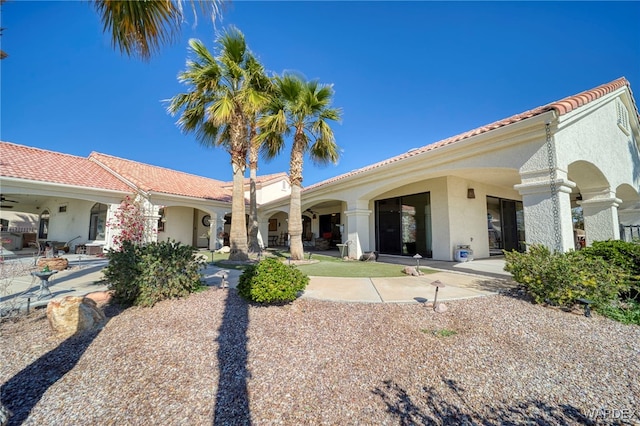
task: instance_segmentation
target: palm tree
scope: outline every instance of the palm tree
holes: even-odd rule
[[[231,252],[229,260],[248,260],[245,214],[244,183],[248,145],[247,124],[247,114],[262,97],[250,86],[247,70],[247,63],[250,56],[243,34],[235,27],[231,27],[217,39],[219,54],[216,58],[210,53],[201,41],[194,39],[189,41],[190,49],[196,57],[187,61],[187,69],[179,74],[178,79],[189,87],[189,91],[175,96],[170,100],[168,111],[173,115],[180,113],[178,124],[184,132],[195,134],[197,140],[205,146],[223,146],[230,155],[233,174],[232,209],[232,219],[230,235]]]
[[[274,158],[284,148],[284,137],[293,134],[293,142],[291,150],[289,176],[291,187],[289,218],[290,251],[292,260],[301,260],[304,256],[302,241],[302,218],[300,194],[303,177],[303,163],[305,154],[316,164],[336,163],[339,157],[339,151],[331,128],[328,123],[329,119],[335,121],[340,120],[341,110],[331,107],[332,98],[334,91],[330,85],[322,85],[315,81],[307,81],[300,76],[289,73],[275,79],[276,95],[270,104],[268,113],[259,119],[258,126],[263,130],[256,139],[262,143],[261,150],[267,158]]]
[[[184,8],[184,0],[93,0],[94,5],[103,23],[105,32],[110,32],[113,45],[128,56],[138,56],[145,60],[150,58],[152,54],[158,52],[160,47],[175,40],[185,19]],[[191,6],[195,19],[197,19],[197,5],[204,14],[210,14],[213,21],[220,15],[220,9],[223,0],[190,0]]]
[[[263,65],[254,57],[250,55],[247,65],[250,86],[262,97],[256,96],[256,102],[251,103],[252,108],[247,113],[249,134],[248,143],[248,159],[250,175],[249,232],[248,230],[249,242],[249,253],[255,253],[260,251],[260,247],[258,239],[258,221],[256,191],[257,170],[258,164],[260,144],[257,140],[257,121],[264,107],[266,107],[273,92],[271,81],[266,74]]]

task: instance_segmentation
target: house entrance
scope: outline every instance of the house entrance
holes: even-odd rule
[[[431,225],[430,192],[416,194],[380,200],[376,201],[376,246],[379,253],[411,256],[418,254],[424,257],[432,257],[432,234]]]
[[[511,200],[488,196],[487,199],[487,218],[490,255],[502,255],[502,250],[513,251],[525,252],[525,239],[524,216],[523,206],[521,201]]]
[[[341,240],[340,217],[340,213],[332,213],[334,214],[322,215],[319,216],[319,235],[320,237],[330,241],[330,246],[335,248],[336,244],[343,242]]]

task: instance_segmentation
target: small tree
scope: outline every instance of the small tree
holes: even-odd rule
[[[108,226],[112,228],[115,232],[112,240],[114,250],[121,251],[124,241],[128,241],[135,245],[141,245],[147,241],[148,228],[147,227],[147,218],[143,204],[138,198],[131,196],[126,196],[114,214],[114,218],[108,222]]]

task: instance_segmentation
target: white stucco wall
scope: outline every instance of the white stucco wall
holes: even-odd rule
[[[256,192],[256,200],[258,204],[261,204],[276,200],[285,197],[289,196],[291,192],[291,188],[288,182],[287,178],[269,183],[260,185]],[[249,191],[245,191],[245,196],[248,200],[250,196]]]
[[[193,208],[177,206],[175,207],[166,207],[164,211],[166,219],[164,231],[158,233],[158,241],[166,241],[168,238],[188,245],[192,245],[193,229]]]
[[[633,139],[633,134],[627,134],[618,126],[617,121],[616,97],[612,96],[600,102],[594,104],[588,114],[584,111],[579,111],[560,118],[558,131],[554,136],[556,144],[558,166],[567,171],[570,164],[580,160],[590,162],[605,175],[610,187],[614,191],[621,184],[630,183],[637,191],[640,186],[640,155],[637,145]],[[583,190],[589,188],[589,181],[577,182]]]
[[[88,242],[91,210],[95,202],[91,201],[68,199],[50,199],[40,207],[40,211],[48,210],[50,214],[49,221],[49,231],[46,240],[66,242],[78,236],[81,237],[73,241],[72,246]],[[66,206],[66,212],[59,212],[59,206]],[[106,240],[99,240],[103,242]]]

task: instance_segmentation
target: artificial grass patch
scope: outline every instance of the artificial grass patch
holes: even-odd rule
[[[320,255],[313,253],[310,259],[319,261],[318,263],[298,265],[298,268],[304,273],[309,276],[340,277],[395,277],[408,276],[402,272],[406,265],[393,264],[378,262],[345,261],[339,258],[324,255]],[[426,274],[433,273],[437,271],[422,267],[421,266],[420,271]]]

